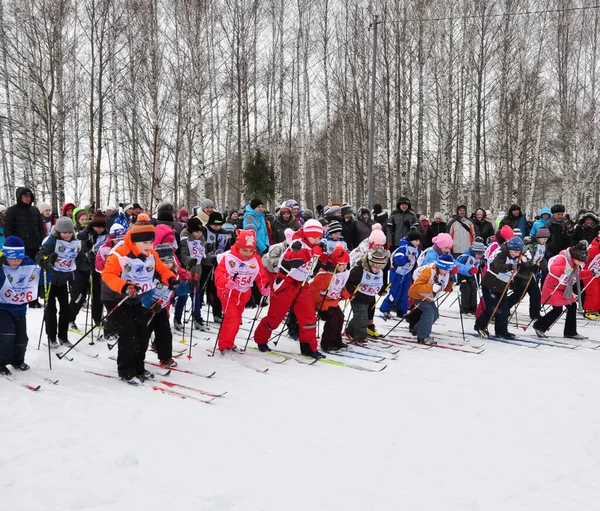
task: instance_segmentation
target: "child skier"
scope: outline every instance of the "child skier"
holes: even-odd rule
[[[523,253],[523,260],[530,263],[531,267],[527,272],[521,267],[514,280],[514,291],[516,300],[520,300],[527,292],[529,295],[529,315],[532,320],[538,320],[541,316],[541,297],[540,288],[536,278],[536,274],[547,273],[547,262],[545,258],[546,246],[550,233],[546,226],[538,229],[535,236],[531,238],[525,238],[525,245]]]
[[[119,376],[128,383],[136,385],[154,376],[144,368],[145,355],[148,345],[148,323],[147,311],[141,303],[142,295],[151,291],[155,286],[155,273],[158,273],[160,281],[172,290],[178,286],[176,275],[167,268],[152,248],[152,243],[155,236],[155,229],[146,214],[140,214],[125,236],[123,245],[114,250],[107,260],[102,276],[102,298],[108,310],[112,312],[119,331],[117,364]],[[129,298],[120,306],[116,307],[124,297]]]
[[[346,300],[351,297],[345,287],[350,274],[348,267],[350,257],[343,244],[339,243],[330,254],[330,260],[326,267],[321,269],[310,284],[311,293],[319,318],[325,321],[321,338],[321,349],[325,351],[331,351],[343,349],[348,346],[342,341],[342,331],[344,323],[344,314],[339,305],[340,300]]]
[[[10,236],[6,238],[0,259],[0,375],[11,375],[10,371],[6,366],[10,364],[16,369],[22,371],[29,369],[29,365],[24,362],[28,340],[26,318],[27,304],[37,298],[40,276],[40,270],[31,259],[26,256],[24,242],[16,236]]]
[[[390,278],[391,284],[391,288],[379,309],[386,321],[391,318],[390,310],[395,309],[398,317],[403,317],[408,312],[408,290],[411,283],[412,273],[418,258],[421,253],[420,247],[421,243],[421,235],[417,229],[411,229],[406,237],[400,240],[399,246],[392,255],[391,260],[392,265]]]
[[[266,317],[262,319],[254,334],[254,339],[260,350],[264,352],[270,350],[267,344],[272,332],[277,328],[288,312],[292,308],[297,318],[300,328],[300,345],[301,353],[316,358],[325,357],[318,350],[316,335],[316,315],[309,288],[305,284],[311,276],[317,260],[322,255],[321,240],[323,233],[323,228],[318,221],[312,219],[305,222],[304,227],[294,233],[292,245],[283,253],[280,263],[279,272],[274,284],[268,313]]]
[[[600,319],[600,278],[598,278],[598,272],[600,272],[600,233],[592,242],[588,250],[589,257],[585,267],[586,270],[591,270],[594,274],[591,279],[583,279],[584,285],[588,287],[585,294],[584,311],[585,309],[584,317],[594,320]]]
[[[235,338],[239,330],[243,312],[246,304],[251,297],[253,284],[256,282],[262,296],[269,296],[270,288],[261,259],[257,253],[256,234],[253,230],[237,230],[237,240],[232,249],[219,257],[220,261],[215,272],[215,282],[219,295],[220,300],[224,307],[224,315],[218,338],[218,350],[224,355],[232,351],[237,351],[235,344]]]
[[[457,279],[460,284],[460,306],[463,314],[475,314],[478,302],[477,289],[478,287],[476,277],[485,252],[485,245],[479,241],[474,241],[470,248],[457,258],[458,263],[461,263],[462,267],[469,267],[469,272],[465,274],[459,271]]]
[[[151,313],[147,321],[149,338],[154,333],[153,348],[157,353],[161,368],[177,367],[177,363],[172,359],[172,334],[169,319],[170,304],[174,294],[179,296],[188,293],[190,289],[188,281],[190,277],[189,272],[177,266],[175,256],[172,245],[165,243],[154,247],[159,258],[169,270],[179,275],[181,279],[179,284],[174,291],[167,285],[162,282],[158,273],[154,273],[154,282],[155,286],[152,291],[143,295],[141,301],[143,306]]]
[[[409,315],[419,319],[412,325],[411,330],[416,334],[418,342],[424,344],[436,344],[436,342],[431,336],[432,326],[439,317],[439,312],[434,300],[438,293],[451,293],[453,284],[450,278],[450,274],[455,265],[454,258],[449,254],[442,254],[435,262],[430,264],[419,267],[415,273],[415,281],[409,289],[409,296],[415,301],[416,309]]]
[[[329,255],[335,248],[338,243],[341,243],[347,251],[347,245],[343,237],[342,232],[342,226],[340,222],[336,220],[331,220],[327,226],[327,230],[324,234],[323,238],[326,242],[326,250]]]
[[[544,282],[542,292],[542,300],[544,304],[549,303],[553,309],[543,316],[533,324],[536,334],[541,338],[547,338],[546,332],[556,322],[563,312],[563,306],[567,311],[563,335],[566,338],[581,340],[586,338],[577,333],[577,297],[573,292],[579,279],[588,280],[593,277],[600,277],[600,270],[582,270],[589,256],[587,241],[583,240],[572,247],[562,251],[548,261],[548,274]]]
[[[203,233],[202,223],[198,217],[193,217],[188,220],[186,228],[181,231],[180,238],[179,255],[182,266],[190,271],[194,279],[200,279],[202,275],[202,260],[204,259],[206,251],[205,247],[206,243]],[[174,316],[174,328],[180,332],[184,329],[182,318],[187,300],[187,295],[179,295],[176,301]],[[191,293],[194,293],[194,309],[192,312],[193,318],[201,318],[202,297],[201,286],[197,285],[191,288]]]
[[[356,342],[366,342],[368,334],[372,335],[375,330],[370,318],[370,309],[374,310],[376,299],[384,284],[382,271],[388,263],[388,256],[382,249],[365,254],[360,263],[352,268],[345,287],[351,296],[352,317],[347,326],[345,333]]]
[[[488,325],[494,314],[495,333],[498,338],[513,340],[516,336],[508,331],[508,321],[510,309],[515,302],[513,295],[508,297],[508,288],[521,267],[525,270],[531,269],[528,262],[522,263],[523,240],[516,236],[510,239],[496,252],[490,265],[482,280],[482,288],[485,306],[484,310],[477,318],[475,324],[475,331],[483,337],[489,338]]]
[[[75,238],[75,231],[73,222],[67,217],[60,217],[53,228],[50,236],[46,238],[35,258],[36,261],[46,273],[45,285],[49,286],[48,299],[44,309],[44,317],[49,346],[54,349],[58,348],[57,337],[60,344],[68,347],[72,346],[68,339],[68,331],[71,314],[69,303],[69,297],[68,284],[73,282],[76,265],[76,259],[81,247],[81,242]],[[59,301],[60,309],[57,326],[57,312],[56,301]]]

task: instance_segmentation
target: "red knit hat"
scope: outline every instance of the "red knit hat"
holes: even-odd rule
[[[249,230],[241,230],[241,229],[237,231],[237,240],[235,244],[236,248],[240,249],[247,248],[256,249],[256,235],[255,231]]]
[[[350,255],[341,243],[336,243],[335,247],[330,256],[330,259],[333,265],[336,266],[340,264],[348,264],[350,261]]]

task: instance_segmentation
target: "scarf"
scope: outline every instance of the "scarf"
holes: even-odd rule
[[[577,266],[574,271],[573,270],[569,276],[568,274],[567,280],[565,284],[565,289],[563,294],[563,298],[567,299],[570,304],[573,296],[573,287],[575,283],[579,281],[579,266]],[[570,269],[572,267],[572,263],[571,254],[570,250],[566,250],[563,256],[567,263],[567,265]]]

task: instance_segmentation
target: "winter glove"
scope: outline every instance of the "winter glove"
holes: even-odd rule
[[[435,294],[439,292],[442,288],[442,286],[441,285],[436,283],[437,284],[433,284],[432,289],[433,293]]]
[[[312,247],[313,255],[318,256],[320,256],[323,252],[323,250],[320,245],[317,245]]]
[[[540,272],[540,266],[537,264],[533,264],[531,267],[531,271],[536,274]]]
[[[478,267],[476,266],[472,266],[469,271],[470,274],[472,275],[476,275],[478,272]]]
[[[458,266],[455,265],[450,272],[450,273],[454,275],[458,274]]]
[[[385,295],[387,291],[387,287],[381,287],[378,293],[379,296],[383,296]]]
[[[48,256],[49,261],[50,259],[51,265],[54,265],[56,262],[58,258],[58,253],[54,252]]]
[[[525,272],[525,273],[533,271],[532,270],[532,266],[530,262],[526,261],[524,262],[522,262],[520,266],[521,271]]]
[[[191,258],[190,260],[189,258],[188,267],[190,268],[197,265],[198,263],[197,259],[195,258]]]
[[[225,287],[229,290],[233,290],[236,289],[237,285],[238,284],[234,281],[236,280],[228,280]]]
[[[86,256],[88,265],[91,267],[89,268],[93,268],[95,267],[95,263],[96,255],[93,251],[89,251]]]
[[[127,296],[132,297],[136,296],[141,289],[139,286],[132,284],[125,284],[122,289],[121,292],[122,294],[126,294]]]
[[[300,241],[296,240],[290,247],[293,252],[299,252],[302,248],[302,244]]]
[[[319,248],[320,247],[322,252],[326,252],[327,250],[327,241],[323,239],[322,238],[319,244]]]
[[[266,297],[270,295],[271,291],[270,286],[268,285],[264,285],[260,290],[261,295],[264,297]]]
[[[593,278],[597,278],[600,277],[600,270],[596,269],[594,269],[593,272]]]
[[[162,304],[161,304],[160,300],[156,301],[155,301],[149,309],[153,314],[157,314],[157,313],[161,312],[162,308]]]
[[[176,277],[170,277],[168,281],[168,286],[171,291],[173,291],[177,289],[180,284]]]

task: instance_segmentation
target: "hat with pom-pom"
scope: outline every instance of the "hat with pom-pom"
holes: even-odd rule
[[[435,245],[440,248],[452,248],[454,243],[452,238],[450,234],[446,233],[441,233],[432,239],[432,240]]]
[[[370,234],[368,239],[370,244],[385,245],[386,243],[386,237],[382,230],[378,229],[374,229]]]
[[[348,264],[350,261],[350,256],[342,243],[337,243],[334,248],[330,255],[330,259],[332,263],[336,266],[340,264]]]
[[[150,222],[149,216],[143,213],[137,216],[137,222],[132,225],[129,230],[128,233],[132,242],[139,242],[154,241],[155,237],[155,228]]]

